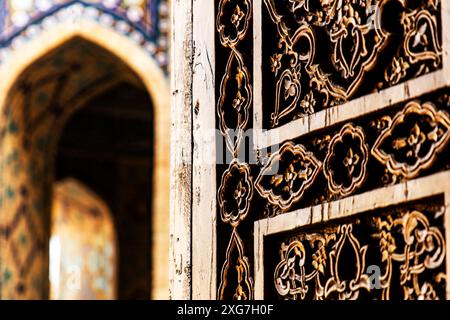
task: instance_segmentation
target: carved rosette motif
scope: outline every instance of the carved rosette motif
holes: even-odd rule
[[[328,182],[328,187],[331,193],[341,196],[347,196],[353,193],[359,187],[363,184],[367,176],[367,164],[369,156],[369,150],[365,140],[365,136],[361,127],[356,127],[350,123],[345,125],[338,134],[334,136],[329,145],[328,153],[324,161],[324,174]]]
[[[272,154],[268,162],[262,169],[255,182],[255,188],[262,197],[266,199],[272,204],[277,206],[283,210],[287,210],[294,203],[301,199],[304,193],[313,183],[322,166],[321,162],[314,157],[313,153],[307,151],[302,145],[298,145],[288,142],[282,146],[280,150]]]
[[[421,171],[430,167],[436,158],[439,151],[443,149],[448,142],[450,137],[450,119],[448,114],[443,110],[438,111],[432,102],[421,103],[417,101],[412,101],[406,105],[403,111],[397,114],[392,120],[388,126],[377,139],[372,149],[372,155],[379,161],[385,165],[392,174],[410,179],[416,177]]]
[[[242,163],[235,159],[230,165],[229,169],[225,171],[222,177],[222,181],[218,191],[218,202],[221,214],[222,221],[229,224],[234,227],[237,227],[241,221],[245,219],[249,211],[250,201],[253,194],[253,185],[250,176],[250,168],[248,164]]]
[[[222,0],[219,2],[218,13],[216,20],[216,27],[220,37],[221,44],[225,47],[235,47],[245,36],[248,31],[252,7],[250,0]]]
[[[226,253],[226,259],[222,268],[221,275],[221,282],[218,291],[219,299],[222,300],[226,297],[231,297],[235,300],[249,300],[253,299],[253,281],[250,275],[250,265],[248,259],[244,253],[244,245],[236,230],[234,228]],[[234,279],[233,283],[230,283],[229,279]],[[231,294],[227,292],[231,290]]]

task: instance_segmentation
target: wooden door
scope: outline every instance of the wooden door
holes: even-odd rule
[[[374,0],[370,1],[256,0],[217,0],[211,1],[175,2],[173,10],[173,77],[174,111],[180,143],[174,163],[173,189],[176,201],[172,209],[173,259],[172,289],[174,297],[226,299],[444,299],[449,296],[445,277],[448,263],[446,240],[449,235],[450,147],[450,58],[450,36],[441,31],[449,29],[450,5],[447,1]]]

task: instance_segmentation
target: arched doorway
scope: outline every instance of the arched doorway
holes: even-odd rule
[[[95,97],[124,83],[143,88],[148,92],[152,100],[154,129],[152,180],[157,182],[152,184],[151,248],[147,248],[153,257],[151,268],[151,298],[163,298],[168,296],[168,281],[167,270],[168,258],[169,156],[168,152],[170,127],[167,83],[163,74],[149,56],[133,41],[91,21],[80,20],[76,25],[71,23],[58,25],[42,34],[13,54],[0,70],[3,80],[0,86],[0,97],[2,133],[0,145],[0,151],[4,160],[1,164],[2,173],[0,178],[4,196],[1,202],[1,271],[8,280],[1,283],[0,294],[2,299],[28,298],[35,299],[48,297],[48,263],[49,217],[51,188],[54,177],[55,154],[58,141],[66,123],[74,112],[82,108]]]

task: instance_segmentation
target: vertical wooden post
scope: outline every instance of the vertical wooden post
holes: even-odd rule
[[[171,89],[172,95],[171,118],[172,124],[171,147],[171,196],[170,219],[170,234],[169,273],[170,285],[169,294],[171,299],[191,299],[191,215],[192,203],[191,199],[192,171],[192,81],[193,74],[192,63],[193,59],[192,18],[192,0],[172,0],[171,68]]]
[[[215,31],[214,0],[194,0],[193,7],[193,36],[194,46],[193,69],[193,140],[192,221],[192,299],[216,299],[216,294],[216,170],[216,145],[215,116],[216,112],[215,99],[215,60],[214,41]]]

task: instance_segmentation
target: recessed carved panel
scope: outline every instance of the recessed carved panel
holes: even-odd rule
[[[434,193],[411,200],[409,196],[420,189],[415,182],[420,179],[436,179],[439,174],[450,170],[450,96],[443,70],[447,64],[446,44],[442,37],[442,21],[446,22],[445,3],[438,0],[329,0],[216,0],[215,24],[216,126],[224,138],[217,146],[229,162],[216,165],[217,200],[216,216],[217,250],[217,297],[221,299],[261,298],[262,294],[269,298],[301,300],[318,299],[430,299],[445,297],[446,284],[444,212],[445,201]],[[374,290],[369,268],[380,267],[379,288]],[[391,200],[385,209],[380,209],[379,202]],[[440,182],[427,180],[429,186],[441,186]],[[260,270],[260,260],[264,260],[264,271]],[[387,188],[398,193],[382,193]]]
[[[350,0],[336,1],[290,0],[261,0],[254,3],[260,5],[262,23],[254,32],[261,32],[260,37],[256,38],[255,50],[257,54],[261,53],[261,78],[254,79],[262,86],[256,85],[264,97],[261,101],[262,105],[263,127],[269,129],[285,124],[293,120],[348,101],[354,98],[380,90],[441,68],[442,60],[440,1],[385,0],[357,1]]]
[[[445,156],[449,149],[450,135],[450,100],[446,89],[414,100],[395,105],[386,111],[355,119],[350,122],[325,128],[319,133],[307,135],[282,145],[280,150],[272,154],[265,166],[261,168],[258,176],[255,181],[255,188],[260,196],[268,200],[269,215],[278,214],[342,198],[411,179],[450,167],[449,158]],[[297,151],[292,154],[294,144]]]
[[[444,222],[445,207],[440,197],[410,204],[363,214],[342,221],[296,231],[290,234],[268,237],[265,249],[278,250],[279,256],[275,263],[268,261],[266,267],[267,284],[272,278],[273,286],[266,291],[267,297],[274,298],[296,300],[314,299],[318,300],[331,299],[445,299],[446,273],[445,263],[446,249]]]

